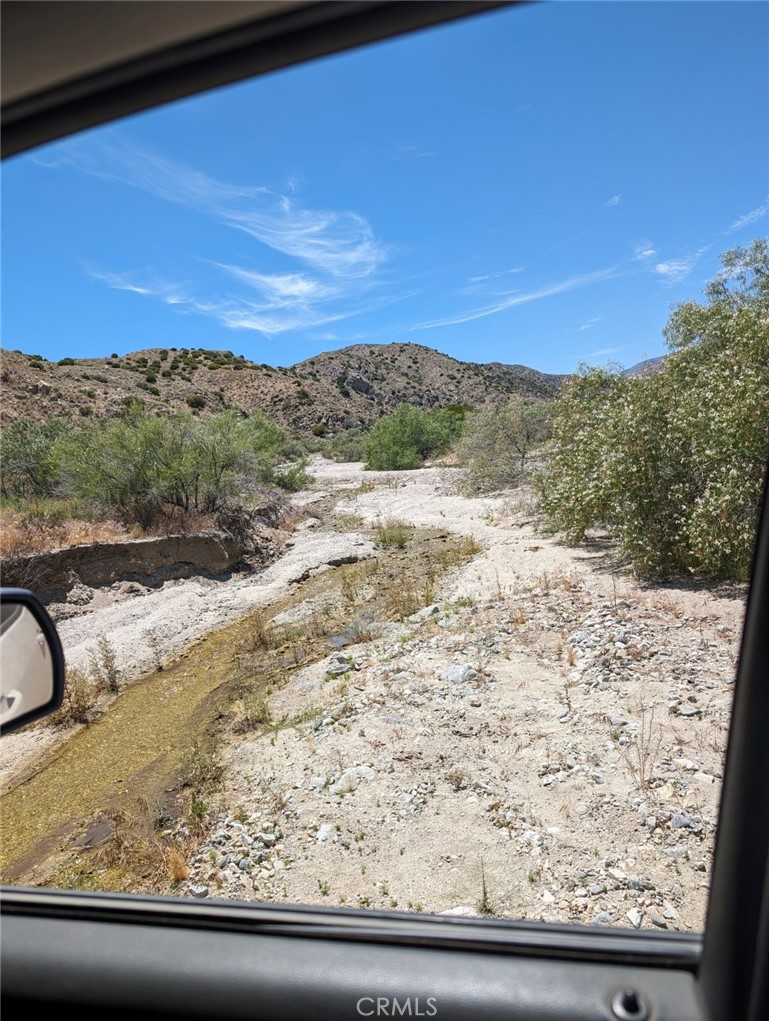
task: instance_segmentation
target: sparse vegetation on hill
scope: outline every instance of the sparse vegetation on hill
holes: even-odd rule
[[[367,428],[405,402],[428,411],[457,403],[479,408],[517,395],[533,399],[554,397],[565,377],[544,374],[522,366],[460,362],[429,348],[412,344],[360,345],[322,354],[289,368],[258,364],[234,353],[194,348],[155,348],[102,359],[76,359],[69,353],[57,363],[16,351],[4,352],[2,371],[3,394],[2,419],[6,422],[22,419],[36,420],[66,414],[97,418],[118,416],[127,401],[141,400],[148,412],[165,414],[191,408],[205,418],[232,406],[247,414],[262,410],[283,427],[303,435],[331,439]]]
[[[723,271],[706,287],[706,302],[687,302],[674,309],[665,331],[671,353],[654,375],[632,378],[599,369],[587,369],[573,379],[556,406],[548,468],[540,480],[544,506],[553,524],[577,543],[592,525],[607,525],[621,541],[622,550],[642,576],[670,577],[681,574],[740,580],[749,574],[769,443],[769,255],[765,239],[747,248],[735,248],[723,257]]]

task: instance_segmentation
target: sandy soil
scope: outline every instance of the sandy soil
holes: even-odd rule
[[[612,570],[604,541],[577,551],[535,531],[525,493],[471,501],[455,494],[455,471],[437,468],[410,473],[362,473],[359,466],[315,464],[316,481],[324,490],[349,490],[331,511],[337,519],[375,525],[389,518],[473,536],[484,550],[448,577],[432,605],[401,625],[387,625],[378,640],[347,649],[294,674],[272,700],[274,718],[310,711],[310,722],[254,738],[232,737],[227,749],[228,785],[213,832],[192,863],[188,893],[202,895],[351,905],[692,930],[703,926],[737,642],[743,613],[743,597],[689,589],[643,587]]]

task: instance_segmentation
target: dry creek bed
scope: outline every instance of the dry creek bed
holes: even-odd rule
[[[470,500],[456,493],[456,470],[435,468],[409,473],[364,473],[360,465],[338,465],[316,459],[314,489],[296,498],[308,514],[284,555],[259,575],[219,582],[194,579],[170,582],[157,590],[125,593],[61,624],[69,662],[86,662],[97,636],[107,634],[126,679],[148,673],[157,657],[172,661],[193,644],[260,607],[271,607],[304,578],[334,573],[335,565],[376,556],[371,528],[391,519],[437,534],[471,537],[480,552],[442,577],[425,606],[403,622],[373,622],[367,642],[349,642],[290,674],[270,698],[271,717],[302,722],[245,735],[224,729],[224,784],[209,809],[207,834],[184,864],[186,878],[165,889],[187,896],[249,899],[686,930],[703,928],[737,646],[744,607],[743,594],[641,586],[611,566],[611,549],[602,541],[575,550],[537,531],[526,493]],[[66,735],[39,727],[4,740],[0,776],[10,786]],[[326,597],[317,590],[283,613],[283,623],[301,623],[319,612]]]

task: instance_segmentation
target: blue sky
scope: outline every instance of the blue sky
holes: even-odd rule
[[[698,296],[718,267],[718,253],[766,233],[769,222],[769,74],[766,64],[769,6],[758,3],[562,3],[506,10],[307,65],[179,103],[74,137],[7,162],[3,170],[3,345],[52,358],[102,356],[156,345],[225,348],[262,362],[286,364],[355,342],[415,341],[467,360],[524,363],[546,371],[571,372],[580,360],[632,363],[665,350],[661,332],[672,303]]]

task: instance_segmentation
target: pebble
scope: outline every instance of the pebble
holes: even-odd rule
[[[335,653],[330,657],[326,667],[326,675],[337,676],[357,669],[357,666],[353,658],[342,653]]]
[[[630,920],[631,924],[636,928],[640,928],[644,917],[644,912],[637,908],[632,908],[626,913],[626,917]]]
[[[330,785],[329,790],[332,794],[348,793],[356,788],[359,781],[374,779],[377,775],[375,770],[371,767],[367,765],[355,766],[344,771],[335,782]]]
[[[207,886],[200,884],[198,885],[193,885],[189,890],[190,896],[197,898],[204,898],[208,896],[209,890]]]
[[[695,824],[691,817],[684,812],[679,811],[674,813],[671,819],[670,824],[672,829],[689,828],[694,828]]]
[[[475,680],[479,678],[480,674],[468,663],[463,665],[449,667],[441,672],[440,676],[442,680],[456,685]]]

